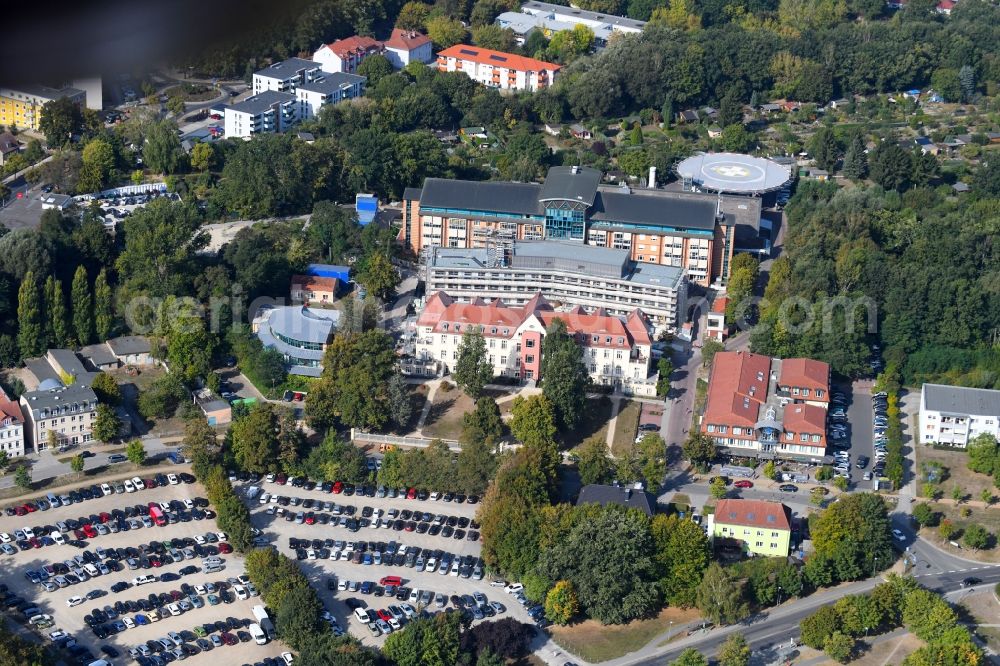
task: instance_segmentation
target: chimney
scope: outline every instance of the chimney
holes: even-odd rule
[[[630,488],[626,488],[625,491],[625,497],[626,501],[630,501],[632,489]]]

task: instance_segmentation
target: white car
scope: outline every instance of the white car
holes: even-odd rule
[[[895,539],[901,542],[906,541],[906,536],[898,529],[892,529],[892,533]]]
[[[504,587],[508,584],[505,581],[501,580],[494,580],[490,582],[490,587]]]
[[[168,474],[167,479],[168,477],[168,483],[171,485],[177,485],[180,483],[179,479],[176,474]]]
[[[432,492],[429,497],[431,501],[436,501],[440,500],[441,496],[439,492]]]
[[[109,484],[105,483],[104,482],[101,486],[101,490],[104,495],[107,496],[113,494],[113,490]]]
[[[28,527],[25,527],[21,529],[25,535],[26,538],[30,540],[31,539],[35,537],[35,535],[32,528]]]
[[[523,591],[524,587],[521,583],[513,583],[505,586],[504,591],[509,594],[512,594]]]
[[[268,473],[265,478],[266,482],[270,483],[274,482],[276,477],[275,473]]]
[[[74,607],[83,603],[84,602],[84,598],[80,596],[73,596],[67,599],[66,603],[68,607]]]
[[[208,542],[207,541],[203,535],[196,535],[195,534],[194,539],[198,545],[204,545]]]
[[[224,532],[217,532],[216,535],[219,541],[222,542],[227,542],[228,540],[228,535]]]
[[[56,544],[60,545],[64,545],[66,542],[61,532],[56,531],[51,534],[51,537]]]
[[[49,637],[52,641],[56,641],[69,635],[66,632],[60,629],[58,629],[49,633]]]
[[[176,603],[172,603],[167,606],[168,610],[172,616],[177,616],[181,615],[181,611],[179,607]]]
[[[127,616],[122,618],[122,621],[125,626],[130,629],[135,627],[135,623],[133,619]]]
[[[270,500],[271,496],[271,494],[266,492],[263,492],[259,498],[259,504],[268,504]]]
[[[136,488],[130,480],[126,479],[123,484],[127,493],[132,493],[136,492]]]
[[[291,652],[285,652],[281,653],[281,659],[285,662],[286,666],[290,666],[293,662],[294,656]]]
[[[234,585],[233,589],[238,599],[243,600],[248,599],[250,595],[249,594],[244,586],[240,585]]]
[[[0,533],[0,543],[10,543],[14,540],[13,539],[10,534],[6,533]]]
[[[194,588],[197,594],[202,595],[203,595],[207,593],[207,591],[204,585],[195,585]]]
[[[143,480],[139,477],[133,477],[131,481],[136,490],[145,490],[145,484]]]

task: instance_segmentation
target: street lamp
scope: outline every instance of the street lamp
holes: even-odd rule
[[[876,574],[877,568],[878,558],[877,556],[874,557],[873,572],[873,578]]]

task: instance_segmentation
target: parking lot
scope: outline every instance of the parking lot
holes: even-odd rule
[[[487,602],[499,602],[505,610],[494,615],[494,619],[510,616],[527,623],[533,622],[523,605],[486,576],[477,581],[474,569],[421,571],[414,556],[412,566],[392,564],[383,555],[394,541],[396,547],[418,548],[424,558],[447,555],[463,561],[480,557],[481,541],[468,539],[478,505],[453,501],[361,496],[324,492],[318,487],[311,491],[271,482],[256,484],[264,492],[289,498],[287,507],[275,502],[260,503],[260,495],[247,500],[253,523],[281,553],[296,559],[317,590],[326,609],[336,620],[338,627],[349,631],[367,645],[382,645],[385,635],[373,636],[368,627],[355,618],[350,604],[373,610],[410,607],[418,611],[424,606],[429,613],[455,607],[452,595],[467,596],[464,605],[478,593],[485,596]],[[391,597],[379,583],[385,576],[399,576],[405,589],[433,592],[432,600]],[[330,559],[339,547],[341,553],[365,549],[366,554],[379,551],[382,564],[356,562],[352,559]],[[337,503],[335,510],[292,506],[291,497]],[[321,512],[330,515],[329,524],[297,522],[298,512],[310,513]],[[368,526],[339,525],[339,519],[361,519],[367,514]],[[389,527],[375,527],[392,511],[400,512]],[[307,548],[291,548],[289,538],[310,541]],[[455,533],[465,518],[469,523],[462,538],[456,540]],[[430,517],[425,531],[419,533],[420,518]],[[449,522],[455,522],[451,538],[444,535]],[[279,514],[279,508],[297,518],[289,521]],[[238,487],[244,497],[251,484],[245,483]],[[432,536],[430,526],[439,524],[443,529]],[[358,587],[369,582],[370,591],[365,595]],[[403,520],[404,511],[421,514]],[[396,520],[402,521],[403,529],[396,529]],[[319,549],[313,548],[312,540],[318,540]]]
[[[205,533],[218,531],[210,514],[195,520],[196,507],[175,512],[178,517],[186,514],[190,521],[132,529],[88,537],[83,548],[68,543],[48,545],[12,554],[0,553],[0,571],[9,591],[36,606],[39,613],[51,615],[53,624],[39,631],[45,637],[58,630],[74,637],[78,645],[88,648],[95,658],[100,656],[100,648],[108,644],[122,654],[111,662],[116,664],[131,663],[128,649],[176,631],[187,646],[197,646],[196,626],[229,618],[253,621],[252,606],[262,603],[258,595],[239,600],[233,592],[234,579],[244,573],[242,559],[233,553],[218,553],[226,567],[215,573],[204,573],[205,560],[193,553],[194,557],[170,563],[164,558],[161,566],[142,567],[146,562],[134,562],[138,567],[133,570],[126,560],[98,559],[99,563],[111,569],[107,574],[47,591],[43,583],[35,584],[28,580],[25,572],[42,570],[46,565],[71,564],[73,558],[98,549],[137,548],[149,542],[192,538],[200,545]],[[70,520],[84,518],[151,502],[193,501],[206,494],[198,483],[168,485],[129,493],[106,495],[80,503],[18,516],[0,515],[0,532],[12,535],[30,525],[37,536],[42,528]],[[141,614],[149,620],[150,612],[122,612],[117,620],[133,626],[100,640],[88,627],[84,618],[117,602],[134,601],[174,591],[178,601],[187,598],[191,609],[178,615],[169,614],[158,621],[136,625],[136,616]],[[187,658],[194,664],[225,663],[253,663],[279,655],[288,648],[274,642],[261,646],[250,640],[233,645],[210,646]],[[114,592],[110,591],[116,583],[131,582],[143,575],[155,575],[158,581]],[[191,598],[181,595],[181,585],[202,586],[211,582],[217,586],[214,599],[209,599],[207,591],[194,590]],[[74,531],[70,528],[59,540],[75,540]],[[85,598],[80,604],[69,607],[67,601],[73,597]],[[208,556],[223,543],[218,541],[208,545]],[[196,566],[198,571],[180,576],[181,569]],[[87,592],[102,590],[102,595],[87,600]],[[176,580],[158,580],[165,574],[178,576]],[[206,637],[220,639],[222,631],[216,631]],[[54,587],[55,576],[49,576],[50,587]],[[109,531],[106,524],[101,524],[102,531]]]
[[[40,190],[36,189],[25,191],[23,198],[11,197],[6,206],[0,208],[0,224],[11,230],[26,228],[33,229],[39,227],[43,210]]]
[[[850,455],[851,467],[851,478],[852,486],[866,485],[870,482],[863,480],[864,473],[872,471],[875,460],[873,446],[873,431],[872,424],[873,416],[871,396],[871,392],[866,383],[856,383],[852,386],[834,387],[834,391],[840,389],[847,397],[849,402],[846,408],[847,421],[846,421],[848,440],[851,446],[847,451]],[[864,469],[858,469],[856,463],[861,456],[867,457],[869,462]]]

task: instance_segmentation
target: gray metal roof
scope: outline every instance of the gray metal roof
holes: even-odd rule
[[[592,484],[583,487],[576,502],[577,506],[590,503],[596,503],[601,505],[616,504],[643,511],[646,515],[653,516],[653,505],[648,494],[643,489],[625,488],[616,486]]]
[[[539,194],[542,187],[535,183],[521,183],[494,181],[483,182],[429,178],[425,180],[420,199],[420,207],[446,208],[520,215],[539,215],[543,212],[539,203]]]
[[[288,102],[294,102],[296,99],[294,94],[270,90],[268,90],[247,98],[241,102],[226,108],[226,111],[241,112],[255,115],[263,113],[269,110],[273,105]]]
[[[420,200],[422,195],[422,189],[415,187],[407,187],[404,191],[402,199],[406,201]]]
[[[596,276],[617,278],[621,279],[626,272],[629,255],[628,251],[584,245],[580,243],[553,241],[524,241],[515,244],[511,264],[514,269],[547,269],[581,273]]]
[[[112,353],[107,344],[102,343],[98,344],[90,345],[81,348],[80,353],[82,356],[96,366],[113,365],[117,365],[118,361],[117,357]]]
[[[660,191],[656,194],[629,193],[615,188],[609,190],[600,190],[595,205],[595,211],[590,218],[596,222],[616,222],[693,229],[713,230],[715,225],[716,205],[713,198],[698,199],[670,196],[670,193]]]
[[[108,339],[107,343],[112,352],[118,356],[135,354],[148,353],[152,350],[148,338],[141,336],[120,336],[120,337]]]
[[[323,72],[322,78],[306,83],[297,86],[297,89],[312,92],[324,94],[331,94],[339,91],[344,88],[348,88],[360,83],[365,83],[367,78],[363,76],[347,73],[338,72],[336,73],[327,73]]]
[[[554,14],[558,17],[564,17],[592,21],[598,21],[619,26],[625,26],[641,30],[645,27],[646,22],[639,20],[569,7],[565,6],[530,0],[521,4],[522,11],[532,10],[549,12]]]
[[[96,407],[97,399],[96,395],[90,387],[72,383],[70,386],[48,390],[33,391],[24,393],[21,398],[21,404],[27,406],[34,418],[43,410],[53,410],[57,408],[67,407],[71,409],[75,405],[80,409],[92,409]]]
[[[789,168],[768,159],[734,153],[704,153],[687,158],[676,166],[677,173],[683,178],[689,178],[699,187],[715,191],[737,193],[760,193],[778,189],[792,178]]]
[[[549,169],[539,196],[539,201],[566,200],[585,204],[588,208],[593,205],[598,187],[600,183],[602,175],[601,171],[590,167],[574,166],[557,166]]]
[[[994,390],[934,384],[923,384],[924,402],[926,408],[934,411],[968,415],[1000,416],[1000,391]]]
[[[661,265],[636,262],[634,270],[627,278],[632,282],[642,284],[663,286],[663,285],[672,287],[676,289],[683,280],[685,275],[683,270],[679,267]]]
[[[295,340],[312,343],[327,343],[339,318],[340,314],[338,310],[324,310],[312,309],[302,306],[284,306],[273,308],[268,316],[266,326],[262,326],[261,330],[268,328],[272,333],[276,333]],[[292,347],[300,352],[307,351]],[[318,352],[321,358],[323,352]]]
[[[286,80],[294,77],[298,75],[300,71],[305,70],[319,69],[322,65],[318,62],[294,57],[275,63],[266,68],[256,71],[254,75],[263,77],[281,80]]]

